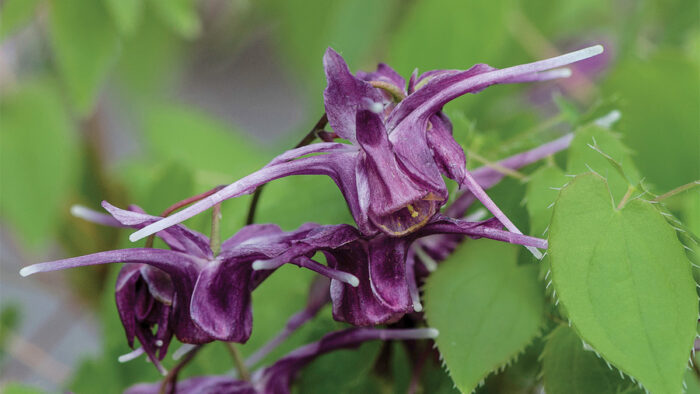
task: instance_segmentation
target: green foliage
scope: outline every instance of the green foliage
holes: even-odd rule
[[[4,394],[41,394],[46,392],[42,390],[28,385],[17,383],[9,383],[2,388]]]
[[[52,47],[58,70],[63,80],[63,86],[76,112],[81,115],[88,115],[95,106],[96,99],[111,67],[115,62],[119,45],[118,32],[103,3],[98,1],[66,0],[51,0],[50,5],[50,35]]]
[[[623,97],[621,110],[623,114],[620,124],[620,130],[625,136],[625,141],[636,153],[634,157],[635,162],[649,182],[654,185],[659,193],[700,178],[700,166],[698,160],[700,149],[700,120],[697,115],[700,104],[700,91],[694,87],[700,86],[700,77],[697,59],[691,60],[678,51],[664,49],[647,60],[630,59],[619,66],[605,85],[607,91]]]
[[[537,267],[533,265],[521,266],[516,265],[518,247],[488,240],[469,241],[461,246],[429,277],[425,287],[425,308],[428,325],[441,331],[436,343],[452,379],[460,390],[470,393],[488,374],[505,366],[532,341],[539,332],[542,323],[544,300],[537,278]]]
[[[639,182],[640,177],[632,160],[629,150],[611,130],[592,124],[578,129],[568,151],[567,174],[574,175],[594,171],[606,178],[615,201],[619,202],[627,191],[629,185],[635,185]]]
[[[618,372],[607,366],[604,360],[600,358],[591,350],[586,348],[574,330],[561,324],[547,337],[547,341],[542,354],[544,388],[548,394],[567,394],[571,393],[582,394],[617,393],[643,393],[643,390],[637,388],[629,379],[623,381]]]
[[[136,30],[140,21],[143,3],[142,0],[104,0],[107,8],[111,14],[115,24],[121,33],[125,35],[132,35]]]
[[[2,3],[2,8],[0,8],[0,39],[3,39],[30,21],[35,12],[37,7],[41,0],[7,0]]]
[[[569,317],[580,336],[607,360],[625,373],[634,377],[652,392],[679,392],[689,352],[696,334],[697,312],[697,297],[689,263],[675,233],[662,216],[650,203],[637,199],[630,201],[621,209],[615,209],[605,179],[595,174],[586,174],[574,179],[562,190],[556,203],[550,228],[549,247],[552,269],[552,279],[561,303],[566,309]]]
[[[533,236],[540,237],[544,236],[548,228],[553,210],[552,206],[558,195],[558,191],[569,179],[562,170],[555,165],[548,165],[539,169],[530,176],[527,186],[526,199],[526,206],[530,219],[530,232]]]
[[[33,246],[37,246],[50,238],[56,230],[59,220],[66,206],[68,195],[75,184],[77,151],[75,148],[76,136],[69,118],[63,110],[61,99],[52,80],[37,80],[23,84],[21,88],[0,97],[0,113],[2,113],[2,126],[0,130],[0,168],[2,175],[2,186],[0,190],[0,208],[2,216],[18,233],[23,241]]]
[[[196,4],[194,0],[150,0],[150,4],[152,5],[159,17],[175,31],[183,37],[187,39],[194,39],[201,33],[201,23],[197,14],[196,8]]]

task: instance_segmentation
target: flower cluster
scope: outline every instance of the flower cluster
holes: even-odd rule
[[[330,279],[315,282],[307,308],[292,318],[281,334],[248,360],[251,366],[330,301],[334,319],[362,327],[394,323],[409,313],[422,311],[418,283],[466,237],[493,239],[526,246],[538,258],[548,242],[522,234],[484,191],[498,182],[504,174],[490,166],[468,171],[464,152],[452,136],[452,124],[441,111],[444,104],[466,93],[477,93],[490,85],[545,80],[569,76],[570,71],[562,66],[600,54],[602,47],[596,46],[550,59],[499,70],[481,63],[465,71],[437,70],[418,75],[415,71],[407,82],[386,64],[380,64],[375,72],[352,74],[341,56],[329,48],[323,59],[328,84],[324,93],[325,117],[333,132],[315,131],[324,140],[284,152],[261,169],[225,187],[215,190],[190,206],[167,217],[150,216],[134,205],[124,210],[103,202],[107,215],[77,206],[73,214],[103,225],[138,229],[129,238],[133,241],[157,235],[170,249],[140,248],[114,250],[24,267],[22,275],[95,264],[124,263],[116,283],[116,304],[131,348],[136,337],[141,346],[124,359],[145,353],[159,369],[173,336],[183,343],[197,346],[214,341],[245,343],[252,333],[251,292],[280,266],[289,263],[308,269]],[[219,245],[214,233],[211,239],[178,223],[232,198],[251,193],[265,183],[288,175],[329,175],[341,190],[357,226],[307,224],[287,233],[274,224],[250,224]],[[327,335],[319,342],[301,348],[256,373],[247,381],[224,377],[197,378],[169,384],[183,392],[287,392],[295,373],[317,355],[372,339],[416,339],[436,336],[432,329],[388,330],[357,328]],[[499,162],[497,168],[516,169],[566,148],[572,136],[565,137]],[[489,219],[464,217],[469,205],[478,199],[493,216]],[[444,207],[449,197],[444,178],[454,180],[462,191],[449,206]],[[157,386],[133,386],[132,393],[158,392]],[[320,253],[325,257],[325,265],[313,259]]]

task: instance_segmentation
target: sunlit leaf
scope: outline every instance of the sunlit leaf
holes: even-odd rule
[[[556,204],[549,232],[549,253],[552,269],[552,279],[560,300],[579,335],[607,360],[619,369],[638,380],[651,392],[680,392],[682,380],[696,333],[698,302],[690,265],[675,232],[657,210],[649,203],[639,199],[631,200],[619,211],[614,206],[605,180],[593,173],[576,177],[561,192]]]
[[[150,0],[150,1],[160,18],[183,37],[189,39],[194,39],[200,34],[201,28],[201,22],[197,13],[196,4],[195,0]]]
[[[112,16],[116,25],[121,33],[127,35],[133,34],[136,29],[141,17],[143,0],[105,0],[105,4]]]
[[[537,267],[533,265],[520,266],[516,265],[518,246],[483,239],[475,241],[468,240],[428,278],[425,288],[425,308],[428,325],[439,330],[440,334],[436,340],[438,348],[457,387],[464,392],[470,392],[490,373],[507,364],[532,341],[539,331],[543,316],[544,297],[537,276]]]
[[[0,39],[4,39],[8,35],[30,21],[36,10],[37,6],[41,0],[7,0],[2,3],[2,7],[0,9]]]

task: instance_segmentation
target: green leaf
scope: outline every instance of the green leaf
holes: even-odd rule
[[[663,192],[700,178],[700,166],[698,160],[700,149],[700,119],[697,114],[700,103],[700,90],[694,88],[700,85],[697,57],[693,60],[686,57],[680,51],[662,50],[647,60],[631,59],[617,66],[605,85],[605,91],[622,96],[621,105],[622,117],[620,121],[619,130],[624,134],[626,144],[636,152],[634,159],[637,165],[649,182],[656,186],[655,191]],[[678,7],[680,15],[692,13],[687,4]],[[659,8],[666,9],[666,3]]]
[[[3,390],[3,394],[41,394],[46,392],[41,389],[20,383],[11,382],[11,383],[4,385]]]
[[[467,241],[428,278],[425,289],[425,311],[429,325],[439,330],[440,334],[436,340],[440,352],[457,387],[464,392],[470,392],[491,372],[507,364],[532,341],[539,331],[542,321],[544,305],[543,293],[537,278],[537,267],[533,265],[520,266],[516,265],[518,246],[488,240]]]
[[[70,99],[77,112],[81,115],[86,116],[92,111],[101,86],[116,58],[119,43],[117,31],[102,2],[98,1],[66,0],[55,0],[50,2],[49,30],[52,46],[58,69],[64,81],[64,85]]]
[[[34,246],[48,239],[56,228],[60,217],[66,207],[67,199],[74,185],[77,166],[76,136],[70,120],[64,110],[60,97],[51,80],[39,80],[24,83],[21,89],[10,93],[0,98],[0,112],[2,116],[0,131],[0,170],[2,181],[0,192],[0,214],[20,236],[22,240]]]
[[[631,157],[629,149],[622,143],[617,135],[607,129],[592,124],[581,128],[577,131],[568,151],[567,174],[580,174],[594,171],[606,178],[615,200],[619,202],[627,190],[629,185],[635,185],[639,182],[640,177]],[[610,159],[614,160],[618,165],[611,163]],[[620,166],[625,175],[621,174]]]
[[[546,344],[542,354],[544,388],[548,394],[586,394],[615,393],[622,392],[629,393],[633,391],[643,393],[643,390],[639,389],[629,380],[623,380],[617,372],[606,365],[605,361],[597,356],[593,351],[585,349],[583,343],[574,330],[563,325],[558,327],[548,336]]]
[[[117,27],[122,34],[127,35],[132,35],[135,31],[140,21],[142,10],[142,0],[104,0],[107,8],[111,14]]]
[[[657,210],[648,202],[638,199],[630,200],[622,210],[615,209],[605,180],[595,174],[577,176],[562,190],[555,206],[549,233],[549,253],[552,269],[552,280],[560,300],[579,335],[608,361],[627,374],[637,378],[650,392],[667,393],[680,392],[682,379],[695,336],[698,313],[698,301],[690,265],[675,232]]]
[[[191,0],[150,0],[150,4],[152,4],[155,11],[161,19],[171,27],[175,31],[183,37],[187,39],[194,39],[201,33],[201,22],[198,15],[195,1]]]
[[[526,197],[526,206],[530,219],[530,233],[534,236],[540,237],[544,236],[549,225],[551,217],[553,211],[552,207],[558,195],[559,189],[570,179],[555,165],[549,165],[539,169],[530,176],[527,186]]]
[[[0,39],[3,39],[20,27],[30,21],[34,14],[38,4],[42,0],[7,0],[2,3],[2,7],[0,10]]]

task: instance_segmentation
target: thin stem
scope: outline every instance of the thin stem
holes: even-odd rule
[[[210,237],[210,248],[214,256],[216,256],[219,254],[221,247],[221,234],[220,227],[221,213],[221,209],[220,204],[216,204],[212,209],[212,217]]]
[[[201,348],[201,346],[198,346],[189,352],[170,370],[164,379],[160,387],[159,394],[174,394],[176,391],[177,380],[179,372],[192,360]]]
[[[328,123],[328,119],[326,113],[324,113],[311,130],[295,147],[296,148],[302,147],[308,145],[312,142]],[[254,224],[256,210],[259,200],[265,185],[260,185],[255,191],[252,198],[247,217],[246,221],[246,225]]]
[[[522,181],[526,181],[528,178],[527,176],[515,170],[506,167],[494,162],[490,161],[484,157],[476,153],[471,151],[467,151],[467,154],[472,158],[486,166],[494,169],[506,175],[513,177]]]
[[[401,101],[406,98],[404,93],[396,86],[390,83],[382,81],[369,81],[370,85],[376,88],[382,89],[391,95],[393,100],[397,103]]]
[[[696,180],[694,181],[676,188],[668,192],[656,197],[653,201],[654,201],[658,202],[690,189],[699,185],[700,185],[700,180]]]
[[[233,343],[229,342],[224,342],[231,355],[234,362],[236,368],[241,379],[245,381],[250,381],[250,373],[247,368],[241,354],[237,347]]]

